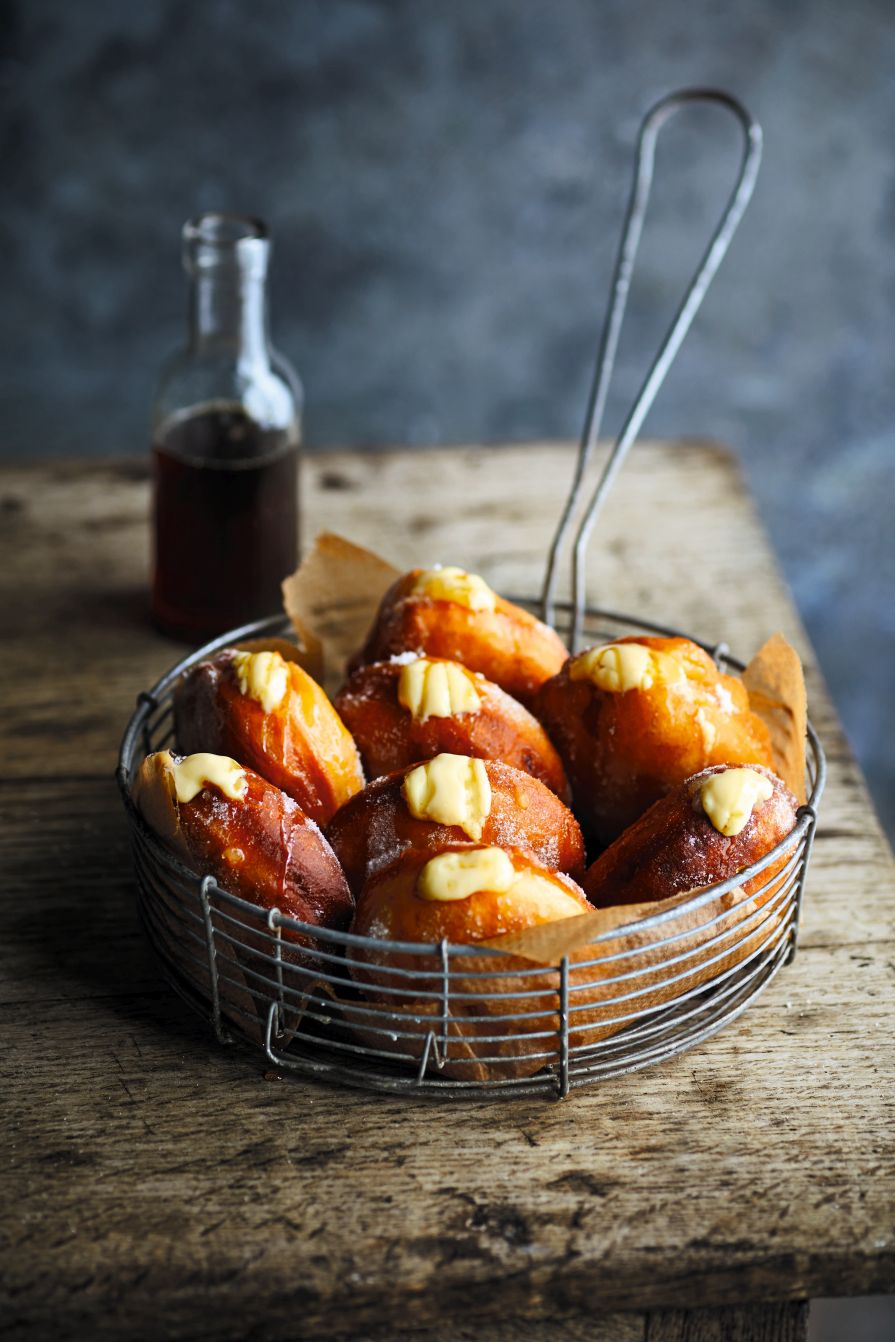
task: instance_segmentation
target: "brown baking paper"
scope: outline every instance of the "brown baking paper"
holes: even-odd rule
[[[315,674],[327,678],[340,674],[347,659],[361,646],[372,623],[385,592],[400,575],[399,571],[380,557],[334,533],[324,532],[318,535],[311,550],[299,567],[282,585],[284,608],[296,631],[303,649],[317,667]]]
[[[780,633],[775,633],[758,651],[743,672],[742,679],[749,696],[750,707],[763,719],[769,729],[777,773],[802,805],[806,802],[805,755],[807,724],[807,701],[803,669],[798,654]]]

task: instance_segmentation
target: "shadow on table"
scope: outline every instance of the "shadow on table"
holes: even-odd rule
[[[45,780],[34,790],[23,781],[12,804],[18,813],[8,818],[26,839],[10,851],[3,877],[10,898],[5,904],[3,937],[12,976],[23,985],[23,998],[41,983],[41,995],[73,1003],[89,999],[94,1010],[104,1010],[131,1023],[139,1020],[177,1040],[182,1047],[215,1047],[209,1028],[199,1021],[164,980],[140,924],[136,909],[135,883],[125,816],[114,779],[86,778],[76,783],[69,779],[59,784],[59,810]],[[27,830],[40,831],[34,842],[27,843]]]

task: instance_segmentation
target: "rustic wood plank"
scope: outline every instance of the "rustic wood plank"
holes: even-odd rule
[[[805,1342],[808,1325],[808,1304],[798,1303],[712,1310],[676,1311],[661,1311],[648,1315],[645,1342]]]
[[[0,1029],[4,1041],[0,1097],[13,1156],[0,1175],[0,1228],[6,1237],[4,1323],[10,1336],[224,1339],[393,1335],[408,1326],[497,1338],[496,1318],[540,1336],[538,1320],[560,1320],[568,1336],[614,1336],[605,1311],[654,1310],[651,1329],[680,1327],[687,1308],[895,1289],[895,1060],[892,1047],[895,938],[892,861],[814,668],[810,653],[731,459],[715,449],[688,444],[638,446],[614,496],[592,572],[611,603],[662,617],[749,654],[772,628],[782,628],[808,659],[813,716],[823,732],[831,762],[798,956],[734,1028],[664,1066],[575,1093],[565,1104],[518,1100],[437,1105],[267,1079],[263,1062],[240,1049],[223,1049],[161,982],[136,920],[124,820],[111,777],[117,740],[136,691],[156,677],[180,650],[147,627],[144,614],[147,484],[142,467],[57,465],[0,473],[6,530],[0,566],[0,629],[8,670],[0,685],[0,871]],[[406,562],[449,558],[483,571],[500,587],[531,590],[571,463],[568,447],[327,456],[306,466],[308,514]],[[622,1338],[643,1337],[643,1315],[624,1314]]]
[[[410,1302],[419,1323],[460,1306],[474,1317],[495,1308],[533,1314],[739,1298],[893,1289],[895,1274],[887,1232],[895,1199],[892,1153],[895,1079],[884,1049],[890,1034],[893,945],[855,966],[847,950],[813,949],[730,1031],[644,1076],[619,1077],[557,1106],[542,1101],[462,1102],[452,1109],[264,1078],[263,1065],[237,1049],[220,1049],[168,992],[92,992],[84,997],[8,1006],[0,1015],[9,1045],[3,1068],[14,1169],[0,1184],[8,1269],[15,1292],[64,1316],[71,1307],[106,1309],[108,1291],[126,1291],[128,1326],[163,1317],[169,1336],[216,1336],[211,1319],[230,1319],[243,1301],[274,1312],[293,1307],[290,1283],[299,1282],[306,1335],[403,1319]],[[209,1316],[207,1335],[177,1312],[200,1283]],[[28,1216],[21,1220],[21,1191],[27,1190]]]
[[[481,1323],[466,1324],[455,1319],[443,1320],[424,1330],[396,1330],[394,1326],[387,1330],[366,1331],[348,1338],[333,1337],[330,1342],[554,1342],[560,1329],[564,1342],[644,1342],[646,1323],[645,1315],[616,1313],[598,1318],[567,1318],[545,1321],[511,1318],[489,1321],[484,1334]]]
[[[802,1303],[689,1311],[660,1311],[645,1315],[616,1314],[597,1318],[538,1321],[511,1319],[488,1323],[486,1342],[553,1342],[559,1330],[565,1342],[804,1342],[807,1336],[808,1304]],[[452,1322],[438,1324],[425,1331],[399,1332],[401,1342],[482,1342],[482,1330],[479,1324],[465,1325]],[[392,1330],[388,1333],[366,1333],[352,1342],[388,1342],[397,1335]]]

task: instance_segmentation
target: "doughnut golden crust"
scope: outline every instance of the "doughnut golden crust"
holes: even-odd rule
[[[315,822],[324,825],[340,806],[364,786],[360,760],[352,738],[320,686],[297,663],[285,660],[278,652],[249,653],[228,649],[186,672],[174,693],[175,724],[178,746],[183,752],[210,751],[235,757],[292,797]]]
[[[283,914],[304,922],[340,930],[348,928],[354,905],[341,866],[318,827],[291,798],[249,769],[221,756],[202,754],[184,758],[164,751],[146,757],[140,769],[133,798],[145,820],[171,850],[196,871],[213,876],[221,888],[264,909],[278,908]],[[301,940],[299,934],[283,933],[290,940]]]
[[[540,723],[520,704],[492,682],[452,661],[420,657],[411,662],[401,658],[359,667],[333,701],[336,709],[355,739],[368,777],[375,778],[445,751],[501,761],[537,777],[566,802],[571,798],[562,762]]]
[[[327,828],[326,835],[341,863],[352,891],[358,893],[369,880],[409,850],[419,850],[429,855],[448,845],[495,846],[523,850],[548,869],[579,875],[583,868],[584,846],[580,828],[572,813],[544,784],[522,771],[497,761],[481,761],[443,754],[422,764],[373,781],[338,812]],[[466,818],[464,825],[413,814],[407,800],[405,782],[419,770],[437,771],[441,762],[462,760],[463,766],[475,766],[484,776],[487,806],[477,811],[475,821]]]
[[[597,907],[653,902],[728,879],[761,859],[791,831],[796,821],[797,800],[771,771],[759,766],[738,767],[716,766],[696,774],[653,805],[591,864],[582,883],[589,900]],[[766,885],[788,859],[786,854],[742,887],[749,895]],[[729,831],[720,833],[718,824]]]
[[[351,661],[349,670],[408,651],[456,661],[478,672],[526,705],[540,685],[560,670],[568,653],[557,634],[529,613],[493,593],[480,579],[453,569],[415,570],[398,579],[384,596],[372,628],[362,649]],[[449,579],[438,582],[432,575],[462,575],[452,583]],[[470,594],[468,580],[475,580]]]
[[[710,656],[686,638],[624,638],[569,660],[559,674],[541,688],[533,708],[560,752],[572,786],[576,813],[587,831],[604,843],[610,843],[654,802],[685,779],[715,764],[757,764],[772,768],[774,763],[767,727],[750,708],[746,690],[738,679],[719,672]]]
[[[520,850],[450,845],[436,853],[417,850],[406,851],[398,861],[371,878],[360,894],[351,931],[378,940],[433,943],[445,938],[456,944],[470,944],[592,910],[580,887],[567,875],[549,871]],[[354,951],[351,957],[365,959],[367,954]],[[418,967],[419,955],[407,962]]]

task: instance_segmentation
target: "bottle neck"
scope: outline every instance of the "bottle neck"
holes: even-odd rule
[[[229,355],[242,364],[253,366],[268,366],[269,360],[265,282],[263,277],[241,273],[237,267],[223,273],[218,269],[201,272],[192,278],[189,305],[189,340],[193,353]]]
[[[270,362],[266,312],[266,279],[270,246],[269,236],[262,221],[250,217],[220,213],[209,213],[188,221],[183,230],[183,261],[191,280],[189,311],[189,340],[191,352],[228,358],[245,367],[268,367]]]

